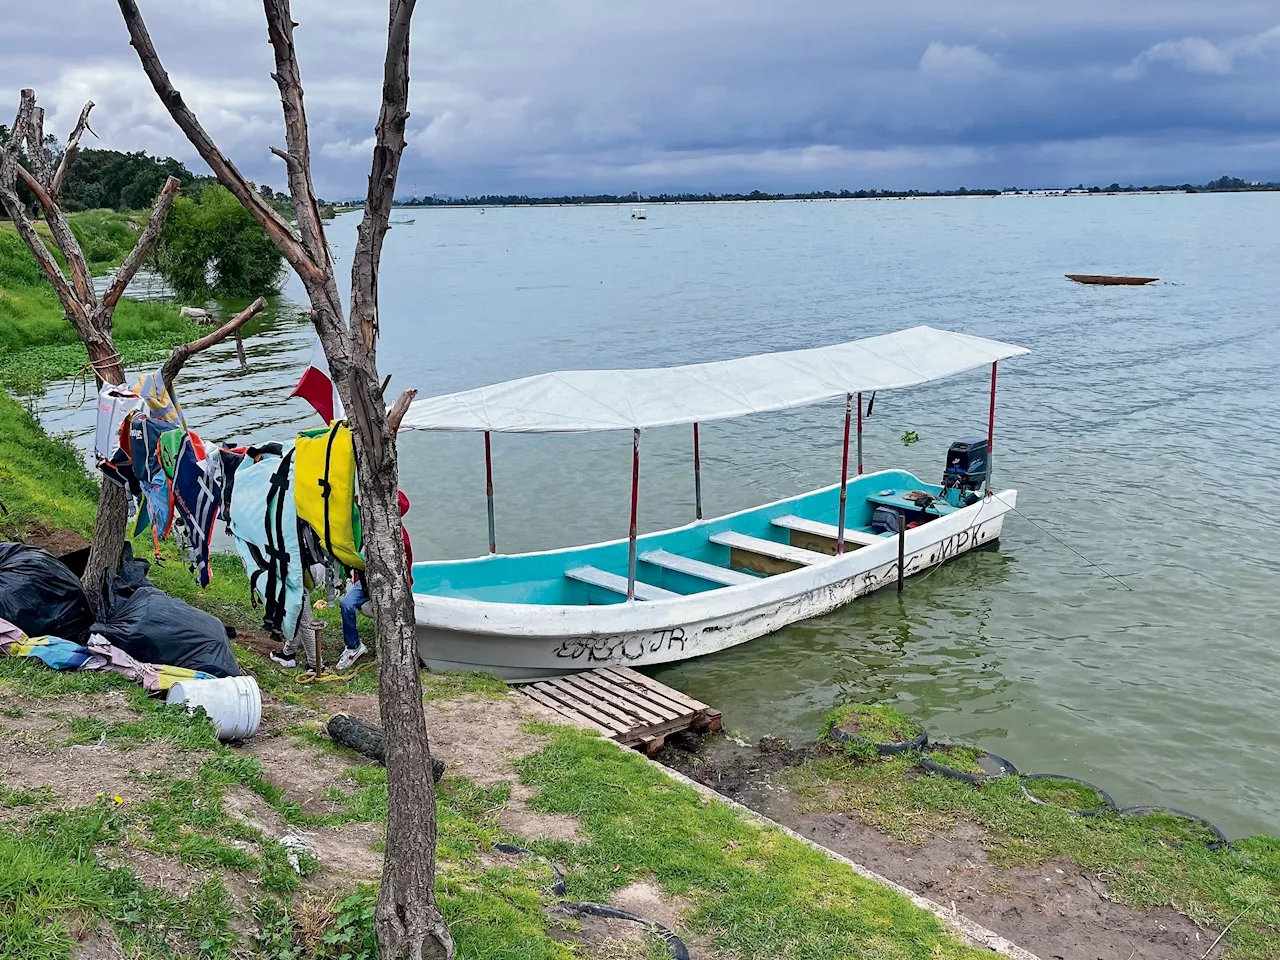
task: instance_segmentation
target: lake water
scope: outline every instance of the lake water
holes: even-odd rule
[[[558,368],[668,365],[831,343],[923,323],[1028,345],[1033,355],[1001,366],[994,464],[998,486],[1018,488],[1020,514],[1008,519],[1000,548],[968,555],[906,585],[725,653],[656,671],[658,678],[722,709],[730,727],[746,736],[812,737],[826,711],[842,701],[892,702],[923,719],[935,737],[975,741],[1031,771],[1079,775],[1106,787],[1122,804],[1163,803],[1210,815],[1231,835],[1280,831],[1280,629],[1280,445],[1280,329],[1276,317],[1280,194],[660,205],[635,222],[626,207],[400,210],[383,258],[381,369],[426,396]],[[499,548],[513,553],[626,535],[632,438],[620,435],[493,438]],[[838,480],[843,403],[702,427],[704,509],[715,516]],[[313,341],[291,304],[302,291],[295,283],[247,341],[251,367],[238,371],[229,347],[188,363],[179,386],[206,438],[282,438],[317,419],[301,401],[286,399]],[[471,556],[487,549],[481,437],[411,434],[402,439],[402,484],[416,505],[407,520],[419,558]],[[935,480],[950,440],[986,429],[987,376],[981,371],[940,384],[880,396],[866,430],[867,468],[903,467]],[[693,519],[691,436],[687,427],[648,431],[643,439],[640,522],[646,532]],[[46,424],[89,438],[92,407],[66,411],[66,384],[39,401]],[[1159,275],[1161,283],[1139,288],[1086,288],[1063,279],[1065,272]],[[328,231],[341,270],[349,270],[357,216],[343,216]],[[908,448],[899,439],[908,428],[921,438]]]

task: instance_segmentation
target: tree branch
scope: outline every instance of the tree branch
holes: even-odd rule
[[[388,411],[387,418],[387,429],[390,434],[396,435],[402,421],[417,393],[417,388],[410,388],[403,391]]]
[[[34,170],[29,172],[17,164],[17,170],[23,181],[35,195],[45,213],[46,221],[55,242],[66,260],[72,276],[72,284],[82,312],[87,316],[96,302],[90,272],[82,250],[63,213],[48,188],[51,177],[43,142],[43,109],[37,106],[34,90],[25,89],[21,91],[21,104],[11,139],[17,150],[25,139],[28,157]],[[64,306],[70,315],[73,309],[63,300]],[[60,287],[55,281],[55,290]]]
[[[173,384],[182,367],[191,356],[221,342],[238,331],[246,323],[264,309],[267,305],[266,298],[259,297],[244,310],[231,320],[213,332],[197,340],[175,347],[161,368],[161,376],[171,397],[175,396]]]
[[[313,258],[285,220],[261,198],[226,155],[222,153],[175,88],[157,53],[135,0],[118,0],[119,6],[142,66],[159,98],[182,131],[221,182],[255,218],[276,244],[290,264],[304,281],[323,282],[326,274],[318,258]]]
[[[327,263],[328,257],[318,206],[311,177],[309,135],[303,99],[303,90],[293,37],[294,24],[291,15],[289,0],[263,0],[269,40],[274,52],[276,69],[272,76],[279,89],[285,124],[287,155],[273,148],[272,152],[284,159],[288,166],[288,178],[296,216],[303,243],[315,263]]]
[[[376,129],[376,138],[365,206],[352,265],[350,327],[359,330],[364,349],[372,354],[378,333],[378,266],[393,201],[399,166],[405,144],[404,133],[408,115],[407,109],[409,77],[408,71],[410,26],[415,0],[391,0],[387,50],[384,66],[383,98]]]
[[[85,129],[93,133],[88,124],[89,114],[95,105],[93,101],[88,101],[83,108],[76,125],[71,134],[49,187],[50,194],[56,200],[60,195],[61,186],[66,173],[73,159],[79,148],[79,143]]]
[[[155,201],[147,226],[140,235],[134,247],[114,275],[103,297],[102,303],[108,312],[112,311],[137,271],[150,254],[162,231],[164,223],[173,205],[175,197],[180,187],[180,181],[171,176],[166,181]]]

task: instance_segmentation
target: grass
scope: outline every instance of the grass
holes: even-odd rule
[[[75,530],[86,535],[91,532],[96,510],[98,488],[84,470],[80,452],[67,440],[50,437],[25,408],[0,391],[0,505],[0,536],[7,538],[17,536],[36,523]]]
[[[827,716],[823,729],[823,735],[833,739],[832,734],[838,731],[844,751],[852,756],[871,757],[876,754],[875,744],[900,744],[913,740],[923,732],[923,727],[916,721],[905,715],[892,706],[849,704],[835,709]]]
[[[1208,834],[1191,821],[1165,815],[1080,817],[1063,808],[1032,804],[1021,794],[1017,777],[1004,778],[977,787],[919,771],[910,757],[894,757],[864,764],[839,755],[810,760],[782,775],[781,781],[795,792],[807,809],[850,813],[895,838],[919,843],[935,832],[951,832],[961,818],[983,827],[984,845],[997,865],[1004,867],[1034,866],[1057,857],[1068,857],[1084,869],[1107,877],[1108,896],[1136,908],[1173,907],[1204,926],[1220,929],[1247,910],[1226,935],[1227,956],[1239,960],[1269,960],[1280,955],[1280,838],[1257,837],[1235,843],[1236,851],[1207,849]]]
[[[10,223],[0,224],[0,383],[21,393],[38,393],[49,380],[73,376],[84,368],[88,357],[54,292]],[[201,335],[198,327],[180,316],[175,304],[121,300],[114,314],[113,339],[127,366],[155,360],[175,345]],[[137,232],[129,226],[139,215],[109,211],[89,211],[71,215],[69,220],[84,249],[93,273],[101,273],[119,264],[131,248]],[[38,227],[49,246],[47,230],[42,223]]]
[[[970,774],[985,774],[978,758],[984,755],[984,751],[974,748],[952,745],[935,744],[922,755],[930,761],[958,772]]]
[[[533,808],[575,815],[588,838],[576,848],[544,841],[533,848],[564,863],[570,899],[606,901],[612,891],[640,879],[654,879],[670,895],[688,898],[695,906],[687,922],[724,950],[754,958],[804,957],[808,960],[824,960],[857,956],[892,958],[976,957],[980,955],[949,938],[934,917],[917,909],[904,898],[841,867],[807,846],[744,819],[726,807],[670,780],[638,756],[624,752],[594,736],[575,730],[551,727],[549,746],[519,762],[521,782],[539,789]]]
[[[1024,779],[1022,783],[1024,789],[1034,797],[1048,804],[1068,810],[1095,810],[1102,809],[1106,802],[1102,794],[1096,789],[1085,784],[1069,780],[1056,778],[1039,778],[1037,779]]]

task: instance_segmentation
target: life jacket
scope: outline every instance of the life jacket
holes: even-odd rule
[[[252,595],[264,603],[264,628],[290,639],[295,635],[304,598],[302,561],[297,529],[298,525],[293,489],[293,450],[283,456],[265,455],[255,462],[246,457],[234,469],[234,489],[230,508],[231,526],[237,548],[249,576]]]
[[[344,421],[337,421],[328,427],[298,433],[295,447],[296,477],[294,493],[298,517],[314,529],[323,548],[348,568],[363,570],[366,563],[360,553],[362,534],[356,499],[356,471],[353,441],[350,429]]]

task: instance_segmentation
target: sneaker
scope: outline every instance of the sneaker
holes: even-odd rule
[[[295,655],[286,653],[283,649],[279,650],[273,651],[269,654],[271,660],[281,666],[287,668],[295,668],[297,664]]]
[[[338,660],[336,666],[336,670],[340,672],[350,669],[363,656],[369,652],[367,648],[362,642],[355,648],[345,648]]]

